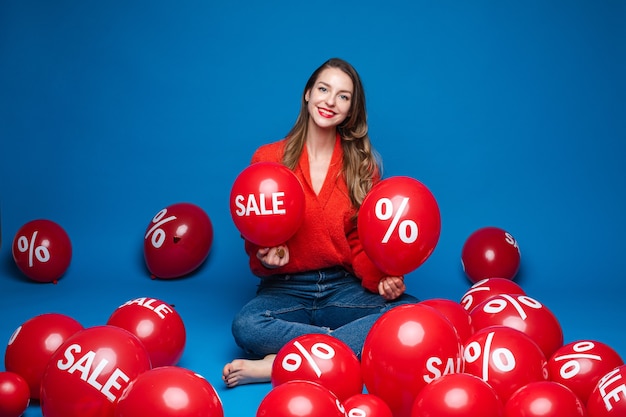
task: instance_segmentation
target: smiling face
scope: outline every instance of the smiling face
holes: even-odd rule
[[[343,122],[348,116],[350,112],[354,87],[351,77],[339,68],[326,68],[319,75],[310,90],[305,93],[305,99],[308,103],[307,108],[310,116],[309,123],[314,123],[317,127],[322,129],[335,128]]]

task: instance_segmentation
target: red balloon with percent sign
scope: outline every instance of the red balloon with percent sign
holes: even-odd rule
[[[374,324],[366,337],[362,351],[361,360],[363,379],[368,392],[382,398],[390,407],[395,417],[406,417],[410,416],[413,399],[422,388],[443,375],[462,371],[462,348],[458,334],[448,319],[432,307],[417,303],[413,304],[400,305],[384,313]]]
[[[38,219],[26,223],[19,229],[14,238],[12,248],[12,255],[19,270],[31,280],[39,282],[51,282],[56,283],[68,269],[72,258],[72,247],[70,239],[65,230],[58,223],[45,219]]]
[[[391,410],[387,404],[379,397],[372,394],[365,394],[357,394],[343,401],[343,404],[348,417],[393,417]]]
[[[515,329],[504,326],[492,326],[478,331],[468,339],[464,351],[465,373],[475,375],[491,385],[497,393],[499,398],[505,403],[516,390],[531,382],[548,380],[547,361],[544,354],[534,341],[525,334]]]
[[[508,279],[514,279],[519,269],[521,261],[521,257],[519,247],[517,242],[510,233],[503,229],[496,227],[485,227],[475,231],[468,237],[463,246],[461,256],[462,266],[468,278],[474,283],[487,278],[498,277]]]
[[[69,316],[58,313],[46,313],[29,318],[15,330],[9,340],[5,352],[4,362],[6,370],[20,375],[26,380],[30,391],[30,398],[39,399],[43,374],[50,359],[55,352],[67,339],[83,329],[82,325],[76,320]]]
[[[136,377],[125,390],[118,402],[114,412],[114,417],[136,417],[140,416],[163,417],[223,417],[224,413],[222,403],[217,393],[213,387],[206,379],[190,370],[175,366],[165,366],[149,370]]]
[[[550,380],[563,384],[572,390],[583,402],[587,403],[589,396],[600,379],[608,372],[625,363],[615,350],[602,342],[589,340],[582,340],[568,343],[557,350],[548,361]]]
[[[536,381],[528,384],[522,387],[515,392],[506,403],[504,417],[586,417],[587,415],[585,407],[582,401],[567,387],[558,383],[551,381]]]
[[[463,373],[445,375],[426,386],[420,391],[416,397],[412,408],[411,417],[503,417],[503,405],[494,389],[490,385],[474,375]]]
[[[385,179],[376,184],[366,196],[359,210],[357,222],[360,237],[364,250],[378,268],[389,276],[401,276],[413,271],[425,262],[435,249],[439,239],[441,227],[440,211],[436,199],[427,187],[419,181],[409,177],[398,176]]]
[[[0,372],[0,417],[18,417],[22,416],[28,407],[30,400],[30,393],[28,383],[19,374],[12,372]]]
[[[421,301],[420,304],[426,305],[434,308],[446,317],[451,323],[459,335],[462,345],[474,332],[470,313],[464,309],[462,305],[452,300],[440,298],[434,298]]]
[[[299,180],[292,171],[282,164],[271,162],[258,162],[247,167],[237,177],[232,187],[230,197],[230,212],[235,225],[243,237],[254,244],[264,247],[273,247],[284,243],[288,240],[298,231],[304,218],[305,206],[304,190]]]
[[[597,383],[590,395],[587,404],[587,410],[590,417],[621,417],[626,416],[626,365],[621,365],[605,374]]]
[[[314,382],[301,380],[294,380],[274,387],[262,400],[257,410],[256,417],[302,417],[307,416],[314,417],[345,417],[345,411],[344,407],[339,400],[330,390]]]
[[[115,326],[104,325],[87,328],[71,336],[53,354],[47,366],[42,379],[41,401],[42,414],[47,417],[83,417],[88,416],[113,417],[115,408],[120,397],[131,381],[151,367],[148,353],[139,339],[130,332]]]
[[[192,203],[175,203],[161,210],[155,215],[146,229],[144,240],[144,256],[146,264],[153,277],[165,279],[178,278],[189,274],[201,266],[208,256],[213,242],[213,228],[210,218],[202,208]]]
[[[274,387],[292,380],[306,380],[318,383],[331,391],[342,401],[354,395],[361,393],[363,389],[363,381],[361,375],[361,366],[359,360],[350,347],[340,340],[329,335],[321,334],[307,334],[295,338],[281,348],[274,359],[271,377],[271,382]]]
[[[498,294],[513,294],[526,295],[523,289],[516,283],[508,279],[495,277],[482,280],[474,284],[462,297],[460,302],[468,312],[470,311],[479,304],[491,297]]]
[[[142,297],[130,300],[119,307],[111,314],[106,324],[120,327],[129,331],[139,338],[147,350],[151,360],[152,367],[156,367],[176,365],[182,356],[186,342],[186,333],[185,326],[178,312],[170,305],[160,300],[153,298]]]
[[[473,309],[470,313],[475,330],[497,325],[505,325],[521,331],[534,340],[541,349],[546,358],[550,358],[554,352],[562,346],[564,341],[562,328],[556,316],[544,305],[538,301],[526,295],[512,294],[498,294],[487,299]]]

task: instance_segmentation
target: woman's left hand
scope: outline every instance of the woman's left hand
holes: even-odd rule
[[[403,277],[385,277],[378,283],[378,290],[380,295],[387,300],[391,301],[399,297],[405,292],[406,288]]]

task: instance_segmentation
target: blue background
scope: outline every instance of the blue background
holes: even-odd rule
[[[626,207],[626,3],[622,1],[440,1],[303,3],[290,1],[109,1],[105,2],[4,0],[0,4],[0,196],[3,244],[0,250],[0,340],[7,341],[17,326],[36,315],[52,311],[70,315],[86,326],[103,324],[118,305],[141,296],[160,298],[176,306],[187,327],[188,344],[180,364],[202,374],[218,389],[227,417],[251,416],[270,387],[269,383],[227,390],[221,382],[221,366],[240,354],[230,335],[230,317],[254,294],[256,279],[249,274],[241,241],[229,214],[228,200],[231,184],[259,145],[282,138],[296,118],[302,88],[310,73],[327,58],[339,55],[358,69],[366,87],[371,136],[385,163],[385,176],[409,175],[425,183],[435,195],[442,211],[442,233],[437,249],[424,265],[405,278],[410,292],[422,299],[437,297],[459,300],[470,284],[461,270],[460,253],[465,239],[477,228],[493,225],[510,231],[520,244],[523,264],[516,282],[555,313],[563,327],[566,341],[592,339],[604,341],[626,358],[624,322]],[[208,261],[190,277],[170,281],[150,280],[142,257],[143,233],[159,209],[182,200],[201,205],[214,222],[215,238]],[[11,255],[11,240],[24,222],[44,217],[62,224],[72,239],[74,251],[71,267],[57,285],[32,283],[17,271]],[[25,415],[40,416],[36,404]]]

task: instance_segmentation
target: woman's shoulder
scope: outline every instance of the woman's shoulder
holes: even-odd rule
[[[286,143],[286,139],[281,139],[281,140],[265,144],[259,147],[254,153],[252,157],[251,163],[262,162],[281,162],[282,160]]]

